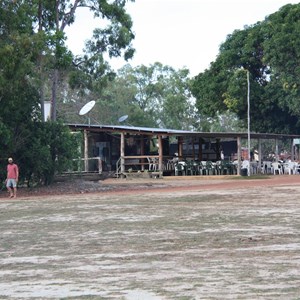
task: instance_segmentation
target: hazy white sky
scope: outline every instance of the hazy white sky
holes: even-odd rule
[[[231,33],[236,29],[242,29],[246,25],[251,25],[263,20],[266,16],[275,12],[288,3],[297,4],[299,1],[289,0],[135,0],[135,3],[127,3],[127,10],[133,20],[133,30],[136,36],[133,44],[136,51],[134,58],[128,62],[133,66],[144,64],[148,66],[156,62],[171,66],[176,69],[187,67],[193,76],[205,70],[216,57],[220,44],[225,41],[227,35]],[[97,22],[85,11],[81,10],[76,16],[76,21],[67,31],[69,48],[76,54],[81,53],[85,40],[91,37],[93,29],[97,26]],[[122,67],[126,62],[114,59],[111,65],[116,69]]]

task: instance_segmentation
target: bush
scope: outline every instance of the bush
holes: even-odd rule
[[[48,122],[44,123],[37,123],[39,125],[34,127],[34,136],[27,142],[30,142],[30,146],[26,148],[24,152],[20,154],[21,159],[20,164],[21,168],[24,168],[25,180],[27,180],[28,184],[43,184],[47,185],[53,182],[54,175],[61,172],[69,167],[72,163],[72,159],[78,157],[78,141],[76,136],[72,135],[68,128],[60,123]]]

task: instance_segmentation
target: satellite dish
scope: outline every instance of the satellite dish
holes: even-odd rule
[[[124,122],[128,117],[128,115],[124,115],[122,116],[117,120],[121,123]]]
[[[87,103],[80,109],[79,114],[80,115],[84,115],[88,113],[94,106],[96,102],[93,100]]]

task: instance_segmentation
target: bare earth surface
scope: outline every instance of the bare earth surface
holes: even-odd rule
[[[77,181],[60,183],[39,189],[19,189],[18,199],[8,199],[5,191],[0,191],[0,299],[183,299],[300,299],[300,175],[284,175],[261,179],[210,177],[182,177],[147,180],[108,179],[100,182]]]

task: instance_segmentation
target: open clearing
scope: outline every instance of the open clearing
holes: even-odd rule
[[[215,180],[185,180],[168,182],[168,188],[164,188],[165,179],[158,181],[151,186],[133,182],[132,187],[111,189],[101,192],[35,196],[22,195],[14,200],[0,198],[0,299],[127,299],[131,300],[176,299],[300,299],[300,176],[278,176],[273,180],[231,180],[227,185]]]

